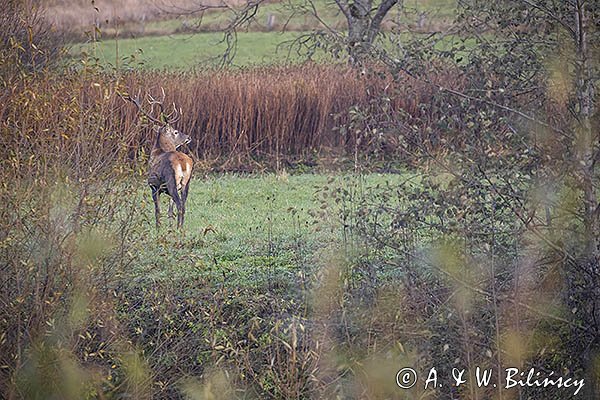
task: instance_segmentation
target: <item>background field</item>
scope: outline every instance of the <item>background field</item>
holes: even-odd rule
[[[233,17],[230,11],[210,10],[201,17],[182,16],[173,18],[173,13],[159,13],[142,21],[133,14],[127,18],[100,26],[95,44],[90,44],[91,39],[81,34],[84,29],[92,33],[93,21],[89,21],[87,29],[83,23],[71,25],[80,31],[71,35],[74,41],[71,52],[78,59],[82,51],[97,57],[103,65],[124,65],[154,69],[186,70],[218,64],[227,47],[222,31],[227,28]],[[296,63],[309,59],[321,62],[345,62],[345,59],[336,59],[328,52],[320,48],[313,49],[309,56],[306,48],[291,46],[293,41],[316,30],[327,30],[314,16],[315,11],[326,25],[342,32],[347,29],[345,18],[334,3],[320,0],[313,3],[297,1],[290,1],[267,3],[260,6],[255,17],[247,23],[237,28],[234,66],[242,66]],[[401,32],[409,30],[420,32],[431,32],[444,30],[455,15],[455,0],[429,0],[424,2],[406,2],[402,13],[393,11],[386,19],[383,30]],[[437,46],[446,46],[455,39],[448,37]],[[394,45],[385,40],[381,45],[391,50]],[[50,8],[49,14],[59,16],[61,11]],[[267,26],[268,15],[274,17],[274,24]],[[107,4],[108,9],[115,8]]]
[[[170,0],[166,1],[132,0],[116,2],[109,0],[98,1],[92,6],[86,2],[75,0],[55,0],[47,2],[47,18],[59,28],[80,35],[97,25],[105,35],[112,36],[118,33],[122,36],[164,35],[188,31],[222,31],[230,23],[233,14],[229,11],[216,9],[194,14],[189,12],[197,8],[198,3],[188,0]],[[319,0],[308,2],[297,0],[269,1],[261,4],[253,18],[246,24],[241,26],[241,30],[261,31],[266,30],[280,31],[285,30],[305,31],[325,28],[314,16],[315,12],[323,22],[335,29],[343,29],[346,25],[345,19],[333,1]],[[392,11],[388,16],[384,25],[388,30],[394,27],[409,28],[429,31],[442,28],[450,23],[455,14],[456,0],[413,0],[404,2],[404,12]],[[238,12],[245,3],[241,1],[227,1]],[[209,5],[218,5],[223,3],[217,1],[199,3]],[[272,19],[271,25],[267,23],[269,15]]]
[[[174,71],[199,71],[224,65],[224,55],[228,47],[221,32],[206,32],[193,34],[177,34],[162,36],[149,36],[137,38],[113,38],[90,43],[81,43],[72,45],[70,52],[73,60],[90,59],[96,61],[104,68],[124,70],[138,69]],[[235,57],[231,62],[225,63],[225,67],[248,67],[281,66],[304,63],[308,61],[324,64],[347,64],[347,57],[343,54],[334,55],[321,48],[308,48],[299,44],[301,40],[309,38],[310,32],[290,31],[286,32],[243,32],[236,34],[236,43],[233,49]],[[432,47],[437,51],[451,50],[459,45],[466,47],[463,51],[458,53],[463,62],[468,61],[469,51],[474,47],[474,41],[455,35],[447,35],[440,38]],[[384,49],[393,55],[402,51],[396,42],[412,36],[406,35],[397,35],[392,41],[385,37],[376,46]]]
[[[101,65],[161,70],[201,70],[207,67],[219,65],[222,61],[227,44],[223,42],[223,33],[178,34],[165,36],[142,37],[134,39],[108,39],[95,44],[75,45],[72,50],[73,54],[77,57],[83,52],[97,58]],[[300,36],[301,32],[272,33],[259,32],[238,33],[233,66],[247,66],[282,65],[304,61],[306,57],[299,55],[289,48],[290,43]],[[315,58],[322,61],[328,58],[321,52]]]

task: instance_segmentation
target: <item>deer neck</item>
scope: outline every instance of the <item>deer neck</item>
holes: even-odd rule
[[[163,153],[176,151],[176,146],[170,141],[165,138],[160,131],[157,135],[151,154],[151,156],[155,157]]]

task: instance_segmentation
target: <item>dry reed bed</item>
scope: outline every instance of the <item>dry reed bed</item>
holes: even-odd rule
[[[146,72],[128,73],[119,77],[80,74],[72,77],[51,77],[30,83],[29,87],[15,90],[0,108],[0,116],[5,123],[5,128],[18,128],[12,144],[5,143],[4,150],[14,146],[31,149],[27,153],[72,160],[74,167],[81,168],[77,156],[83,146],[98,146],[104,149],[113,148],[115,142],[120,143],[119,151],[128,160],[137,160],[142,152],[148,155],[154,134],[150,126],[143,124],[136,108],[119,97],[118,92],[160,95],[162,87],[166,93],[166,104],[175,103],[183,112],[177,128],[191,135],[192,143],[188,146],[196,158],[218,163],[230,162],[229,167],[238,168],[250,160],[286,160],[303,159],[331,151],[339,153],[356,150],[357,128],[368,132],[370,120],[352,121],[349,111],[353,106],[365,110],[365,115],[383,120],[403,121],[404,125],[393,124],[378,133],[387,137],[414,135],[414,126],[420,127],[415,140],[438,143],[440,132],[435,126],[440,111],[425,111],[419,104],[435,101],[435,90],[429,85],[406,78],[393,82],[389,76],[376,74],[365,76],[347,67],[337,66],[306,65],[301,67],[271,68],[235,71],[215,71],[192,74],[150,73]],[[453,77],[448,73],[437,72],[429,79],[447,83]],[[389,97],[388,106],[383,107],[380,100],[382,93]],[[89,129],[93,129],[93,143],[89,143]],[[341,125],[352,129],[338,130]],[[361,146],[368,144],[364,137]]]
[[[427,84],[404,78],[393,84],[390,77],[374,74],[367,77],[350,68],[339,66],[308,65],[300,67],[274,68],[234,71],[218,71],[194,75],[184,74],[137,73],[126,75],[123,80],[124,88],[133,93],[151,93],[156,97],[164,87],[168,104],[174,103],[184,111],[178,127],[193,137],[190,147],[196,157],[203,159],[230,158],[244,159],[260,157],[301,158],[320,153],[324,150],[353,150],[355,137],[348,129],[343,133],[335,128],[348,125],[351,117],[348,111],[353,107],[372,111],[381,95],[387,93],[390,99],[388,114],[402,114],[430,124],[435,122],[435,116],[424,115],[418,103],[431,101],[435,91]],[[121,122],[127,127],[138,121],[138,113],[134,106],[117,106]],[[152,131],[145,129],[135,147],[147,147]],[[434,75],[431,80],[448,82],[449,76],[441,73]]]
[[[244,155],[300,155],[319,150],[324,146],[337,147],[344,141],[332,129],[352,105],[364,104],[367,99],[367,82],[359,79],[353,71],[345,68],[312,66],[307,68],[266,69],[236,72],[224,71],[198,75],[171,75],[135,74],[126,77],[126,86],[133,92],[140,90],[159,95],[161,86],[166,90],[168,103],[174,102],[184,111],[179,127],[193,137],[192,149],[197,156],[221,156],[237,153]],[[137,111],[132,107],[123,110],[125,120],[137,119]]]

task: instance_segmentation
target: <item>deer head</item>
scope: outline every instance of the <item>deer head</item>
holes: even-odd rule
[[[177,130],[170,125],[166,125],[154,128],[157,134],[157,138],[155,146],[158,146],[162,150],[166,152],[171,151],[175,151],[181,146],[189,143],[191,140],[190,136],[184,133]]]

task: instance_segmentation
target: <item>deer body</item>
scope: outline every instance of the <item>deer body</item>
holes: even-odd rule
[[[159,201],[161,193],[167,193],[171,198],[172,202],[169,209],[169,214],[172,215],[172,203],[174,203],[177,209],[177,226],[181,227],[184,221],[185,205],[187,198],[193,165],[192,159],[187,155],[176,150],[181,145],[189,142],[189,136],[182,133],[174,129],[171,126],[167,125],[158,129],[156,141],[150,155],[148,174],[148,183],[152,191],[152,196],[155,206],[155,216],[157,228],[160,224],[160,212]]]
[[[187,198],[193,165],[192,159],[184,153],[177,150],[179,146],[190,142],[189,136],[173,128],[171,124],[178,120],[178,113],[175,104],[173,104],[173,112],[165,116],[163,104],[166,94],[162,88],[162,100],[157,100],[148,94],[148,102],[151,107],[149,112],[145,111],[141,103],[139,93],[135,98],[128,95],[122,95],[123,99],[132,102],[143,115],[155,124],[157,135],[150,155],[148,173],[148,183],[152,191],[152,196],[155,207],[155,216],[157,229],[160,225],[160,210],[159,201],[161,193],[167,193],[171,199],[168,216],[173,217],[173,202],[177,208],[177,228],[182,227],[184,221],[185,205]],[[154,105],[158,105],[160,113],[157,119],[153,115]]]

